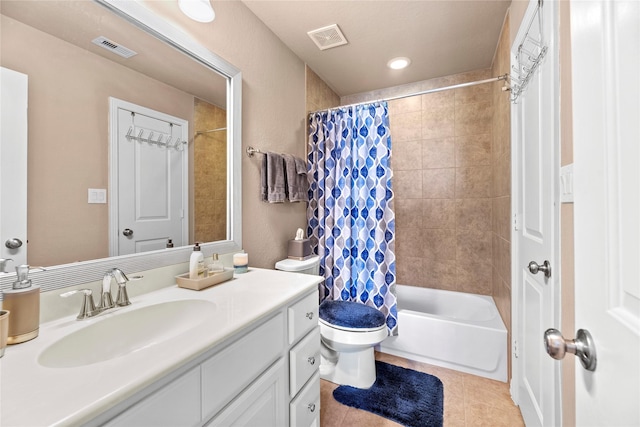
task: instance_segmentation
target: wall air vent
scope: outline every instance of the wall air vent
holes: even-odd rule
[[[335,47],[347,44],[348,42],[336,23],[332,25],[328,26],[311,31],[307,33],[320,50],[324,50]]]
[[[91,41],[95,44],[101,47],[121,56],[125,58],[129,58],[137,54],[136,52],[106,38],[106,37],[101,36]]]

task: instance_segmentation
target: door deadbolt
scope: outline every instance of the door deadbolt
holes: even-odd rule
[[[548,260],[545,260],[543,264],[541,265],[537,264],[535,261],[531,261],[528,265],[528,269],[532,274],[536,274],[540,271],[542,271],[547,279],[551,277],[551,266]]]
[[[576,338],[573,340],[566,340],[559,331],[552,328],[544,332],[544,343],[547,353],[553,358],[557,360],[563,359],[566,353],[571,353],[579,357],[582,365],[586,370],[595,371],[597,363],[595,344],[591,335],[587,330],[579,329],[576,333]]]

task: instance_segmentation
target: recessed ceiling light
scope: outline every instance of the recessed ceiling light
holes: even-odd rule
[[[181,11],[187,16],[192,19],[196,21],[205,23],[213,21],[215,17],[215,13],[211,5],[210,0],[178,0],[178,4]]]
[[[395,70],[406,68],[411,62],[412,61],[408,58],[404,57],[398,57],[390,60],[387,64],[388,67],[392,69],[397,69]]]

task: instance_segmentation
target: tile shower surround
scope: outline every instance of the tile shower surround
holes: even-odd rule
[[[389,101],[390,124],[394,153],[392,163],[394,177],[396,224],[396,250],[398,283],[417,286],[491,295],[493,278],[491,269],[492,249],[492,197],[493,193],[492,152],[493,104],[492,83]],[[488,78],[492,75],[490,69],[424,82],[435,87]]]

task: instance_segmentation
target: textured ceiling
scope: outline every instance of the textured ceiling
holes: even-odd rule
[[[343,96],[479,69],[490,67],[506,12],[511,0],[475,1],[450,0],[442,1],[420,0],[407,1],[401,0],[323,0],[274,1],[270,0],[243,0],[244,4],[255,14],[298,56],[310,66],[338,95]],[[338,24],[350,44],[320,52],[306,32],[332,24]],[[404,70],[390,70],[386,65],[390,58],[404,56],[411,58],[412,64]]]

